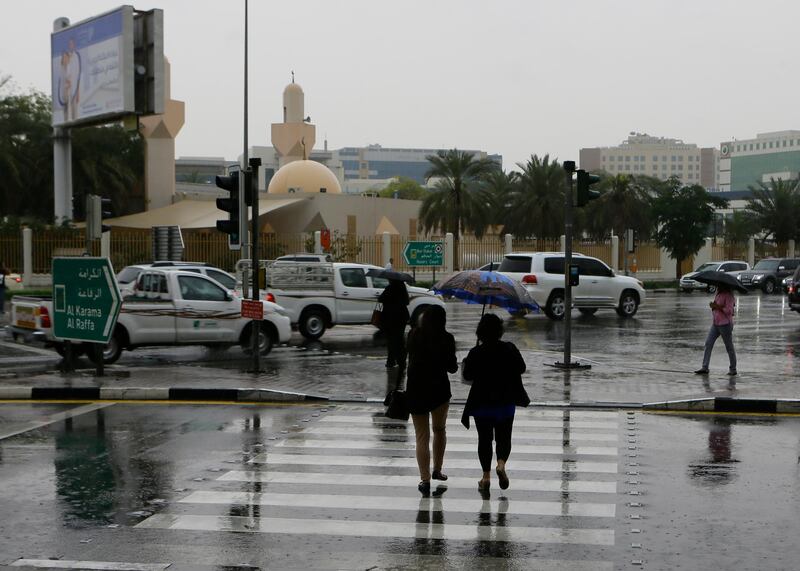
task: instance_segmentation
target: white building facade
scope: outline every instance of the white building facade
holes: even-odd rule
[[[604,171],[613,175],[622,174],[645,175],[664,180],[674,176],[678,178],[682,184],[691,185],[697,184],[711,190],[718,190],[718,172],[719,150],[712,148],[701,148],[694,144],[685,143],[681,140],[658,137],[632,132],[620,145],[609,147],[580,148],[580,168],[590,171]]]

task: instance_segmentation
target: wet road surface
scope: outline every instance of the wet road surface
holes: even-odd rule
[[[56,557],[63,568],[87,568],[89,562],[105,562],[103,569],[320,569],[701,569],[793,569],[799,553],[798,419],[786,417],[664,416],[627,411],[527,409],[518,411],[509,470],[511,488],[501,493],[495,480],[488,498],[477,491],[476,434],[458,425],[460,406],[451,408],[445,469],[451,478],[430,498],[418,493],[411,425],[384,418],[383,407],[368,405],[301,406],[177,406],[98,403],[86,405],[0,404],[0,566],[40,568]]]
[[[592,364],[591,370],[566,373],[548,366],[563,359],[564,323],[550,321],[542,314],[514,320],[501,310],[497,310],[506,320],[506,339],[517,343],[529,367],[522,380],[534,400],[540,402],[582,402],[637,403],[706,396],[731,396],[800,398],[798,355],[800,351],[800,315],[788,309],[784,296],[755,293],[738,298],[734,338],[739,360],[739,377],[727,378],[727,357],[720,340],[713,354],[709,377],[693,375],[702,357],[702,347],[710,320],[709,294],[652,293],[633,319],[621,319],[613,311],[603,310],[590,317],[574,312],[573,358]],[[89,373],[68,379],[71,384],[106,385],[208,387],[253,387],[306,393],[340,399],[381,399],[397,380],[384,369],[385,347],[370,326],[338,326],[325,333],[319,341],[307,342],[295,333],[289,346],[277,347],[263,361],[263,370],[258,376],[246,373],[252,362],[237,348],[217,352],[202,348],[146,348],[124,353],[118,365],[106,368],[110,377],[94,380]],[[448,327],[456,337],[459,358],[465,355],[474,342],[474,331],[481,308],[455,302],[448,304]],[[61,374],[39,375],[29,381],[41,385],[62,385],[66,380]],[[468,389],[454,374],[454,398],[464,398]],[[17,385],[21,378],[11,372],[6,380],[0,372],[0,384]],[[9,372],[18,366],[12,357],[4,361]]]

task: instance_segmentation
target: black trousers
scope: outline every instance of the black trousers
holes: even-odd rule
[[[501,419],[497,419],[489,417],[474,417],[475,423],[478,434],[478,454],[481,466],[484,473],[490,471],[492,462],[493,450],[493,439],[496,443],[496,455],[498,460],[506,461],[510,455],[511,447],[511,440],[514,416]]]
[[[402,368],[406,368],[406,353],[404,333],[405,331],[405,325],[401,328],[395,327],[387,329],[385,332],[387,340],[388,351],[387,364],[391,366],[397,364]]]

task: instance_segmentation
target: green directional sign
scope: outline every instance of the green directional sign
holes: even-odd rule
[[[431,241],[408,241],[403,251],[403,256],[407,265],[412,266],[442,266],[444,263],[444,246],[443,242]]]
[[[121,297],[111,263],[107,258],[91,257],[53,258],[52,270],[53,280],[53,309],[54,335],[60,339],[100,343],[107,343],[112,335],[120,309]]]

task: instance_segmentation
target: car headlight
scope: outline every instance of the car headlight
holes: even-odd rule
[[[644,289],[644,285],[642,281],[638,280],[636,280],[636,283],[643,289]]]
[[[752,281],[759,281],[764,277],[763,274],[754,274],[752,279],[754,280]]]

